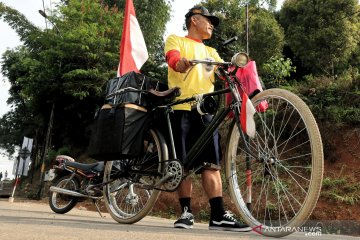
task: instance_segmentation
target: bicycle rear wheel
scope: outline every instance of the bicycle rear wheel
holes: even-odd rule
[[[316,122],[310,110],[304,102],[294,94],[288,91],[280,89],[270,89],[256,95],[252,100],[255,107],[266,101],[268,107],[262,111],[258,110],[254,116],[256,127],[256,136],[252,139],[247,136],[243,142],[238,127],[234,122],[229,133],[226,155],[226,176],[229,183],[232,198],[245,221],[257,232],[267,236],[278,237],[285,236],[295,231],[308,219],[316,204],[320,193],[323,174],[323,152],[321,136]],[[245,148],[246,143],[249,147],[252,155],[248,154]]]
[[[157,131],[149,130],[146,135],[144,141],[144,149],[146,149],[144,154],[141,158],[124,160],[110,161],[106,163],[104,174],[104,182],[110,181],[115,177],[117,178],[110,183],[104,186],[104,191],[105,205],[108,211],[114,220],[120,223],[129,224],[135,223],[143,218],[150,212],[158,197],[160,191],[145,187],[145,185],[151,186],[158,178],[155,173],[162,173],[164,166],[164,160],[168,158],[167,148],[161,135]],[[134,175],[126,175],[123,177],[118,178],[118,172],[129,166],[133,169],[155,174],[147,174],[142,175],[138,174]]]

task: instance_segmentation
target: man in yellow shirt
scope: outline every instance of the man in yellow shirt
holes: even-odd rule
[[[219,23],[219,19],[215,16],[211,15],[206,8],[198,5],[190,9],[185,16],[185,21],[188,32],[187,37],[181,37],[173,35],[169,36],[165,44],[165,50],[166,60],[168,64],[168,83],[170,88],[177,86],[181,88],[181,94],[177,99],[184,99],[199,94],[214,92],[214,68],[204,66],[200,64],[193,66],[188,60],[195,59],[201,60],[208,59],[216,61],[222,61],[216,50],[205,45],[202,41],[211,38],[213,30]],[[173,107],[174,113],[171,117],[176,152],[180,160],[185,161],[187,152],[192,146],[205,129],[206,125],[212,120],[212,115],[208,114],[202,115],[189,104],[182,104]],[[219,169],[203,169],[199,172],[201,175],[203,188],[209,199],[211,210],[209,229],[214,230],[247,231],[252,230],[249,226],[238,221],[230,213],[225,211],[222,195],[222,183]],[[193,228],[194,218],[191,212],[191,206],[192,179],[189,177],[182,182],[177,191],[182,211],[182,215],[174,224],[175,227],[182,228]],[[218,133],[215,131],[212,141],[210,141],[191,167],[185,170],[191,169],[199,165],[204,162],[208,162],[216,165],[220,165],[221,153],[219,142]]]

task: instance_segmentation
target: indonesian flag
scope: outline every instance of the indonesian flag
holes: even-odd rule
[[[132,0],[126,0],[125,12],[124,19],[122,36],[120,46],[120,60],[118,68],[117,77],[121,76],[128,72],[133,71],[138,72],[142,66],[148,58],[148,54],[145,42],[138,22],[136,16],[134,6]]]
[[[241,127],[244,132],[250,137],[253,138],[255,137],[256,129],[254,118],[254,115],[256,111],[251,101],[245,92],[243,92],[242,97],[241,118]]]

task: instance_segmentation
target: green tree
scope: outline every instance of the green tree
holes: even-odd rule
[[[276,6],[276,1],[264,1],[254,0],[249,2],[249,56],[257,62],[259,72],[262,73],[262,65],[274,56],[281,57],[284,43],[284,34],[282,28],[275,19],[274,10]],[[247,1],[242,1],[232,0],[224,2],[219,0],[209,0],[203,5],[208,8],[210,12],[214,12],[221,20],[218,28],[215,28],[213,39],[209,40],[209,44],[217,49],[222,57],[226,60],[229,60],[235,52],[242,51],[246,51],[246,21],[245,8]],[[240,40],[226,47],[221,46],[223,41],[234,36],[240,36]],[[264,6],[270,6],[267,8]]]
[[[358,24],[359,18],[357,15],[359,8],[357,0],[286,0],[280,12],[279,18],[281,24],[285,30],[286,40],[287,44],[298,58],[302,61],[302,64],[314,74],[323,74],[334,77],[342,71],[346,65],[359,42],[359,29]]]
[[[102,96],[107,80],[115,76],[119,59],[119,44],[122,30],[123,14],[123,8],[100,1],[84,0],[63,1],[63,3],[49,17],[60,30],[60,35],[54,28],[41,30],[34,26],[19,12],[0,2],[0,17],[10,25],[19,35],[24,44],[21,48],[8,51],[2,58],[2,72],[9,80],[11,84],[9,103],[13,105],[13,111],[0,119],[0,146],[6,146],[9,151],[21,143],[22,135],[26,133],[35,138],[38,144],[44,144],[43,140],[45,135],[52,106],[54,106],[54,124],[51,145],[56,149],[65,146],[71,146],[74,154],[85,151],[86,145],[86,132],[89,124],[92,120],[96,105],[102,103]],[[138,17],[149,51],[150,59],[144,72],[158,72],[160,59],[158,54],[166,24],[169,18],[169,7],[168,2],[161,0],[156,0],[156,5],[151,1],[133,1],[140,7],[136,9]],[[15,134],[11,141],[4,137],[4,132],[8,135]],[[155,12],[160,13],[150,22],[150,16]],[[15,129],[11,127],[14,122],[19,127]],[[27,126],[26,132],[22,126]]]
[[[149,53],[149,58],[142,68],[142,72],[146,73],[151,76],[157,78],[167,80],[167,72],[166,68],[162,67],[164,62],[164,56],[163,51],[164,45],[163,36],[165,32],[165,26],[167,22],[170,18],[170,9],[172,0],[133,0],[134,6],[136,10],[136,16],[138,20],[141,27]],[[122,12],[125,7],[125,0],[104,0],[103,2],[110,7],[117,7]]]
[[[249,45],[250,56],[258,63],[259,67],[259,73],[262,74],[263,70],[263,64],[267,62],[273,57],[281,57],[284,44],[284,32],[282,28],[276,20],[274,14],[264,9],[255,9],[249,13],[254,15],[250,18],[250,30]]]

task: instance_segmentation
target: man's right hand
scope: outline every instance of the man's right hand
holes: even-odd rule
[[[181,59],[177,62],[176,67],[176,71],[179,72],[184,73],[193,65],[185,58],[179,58]]]

